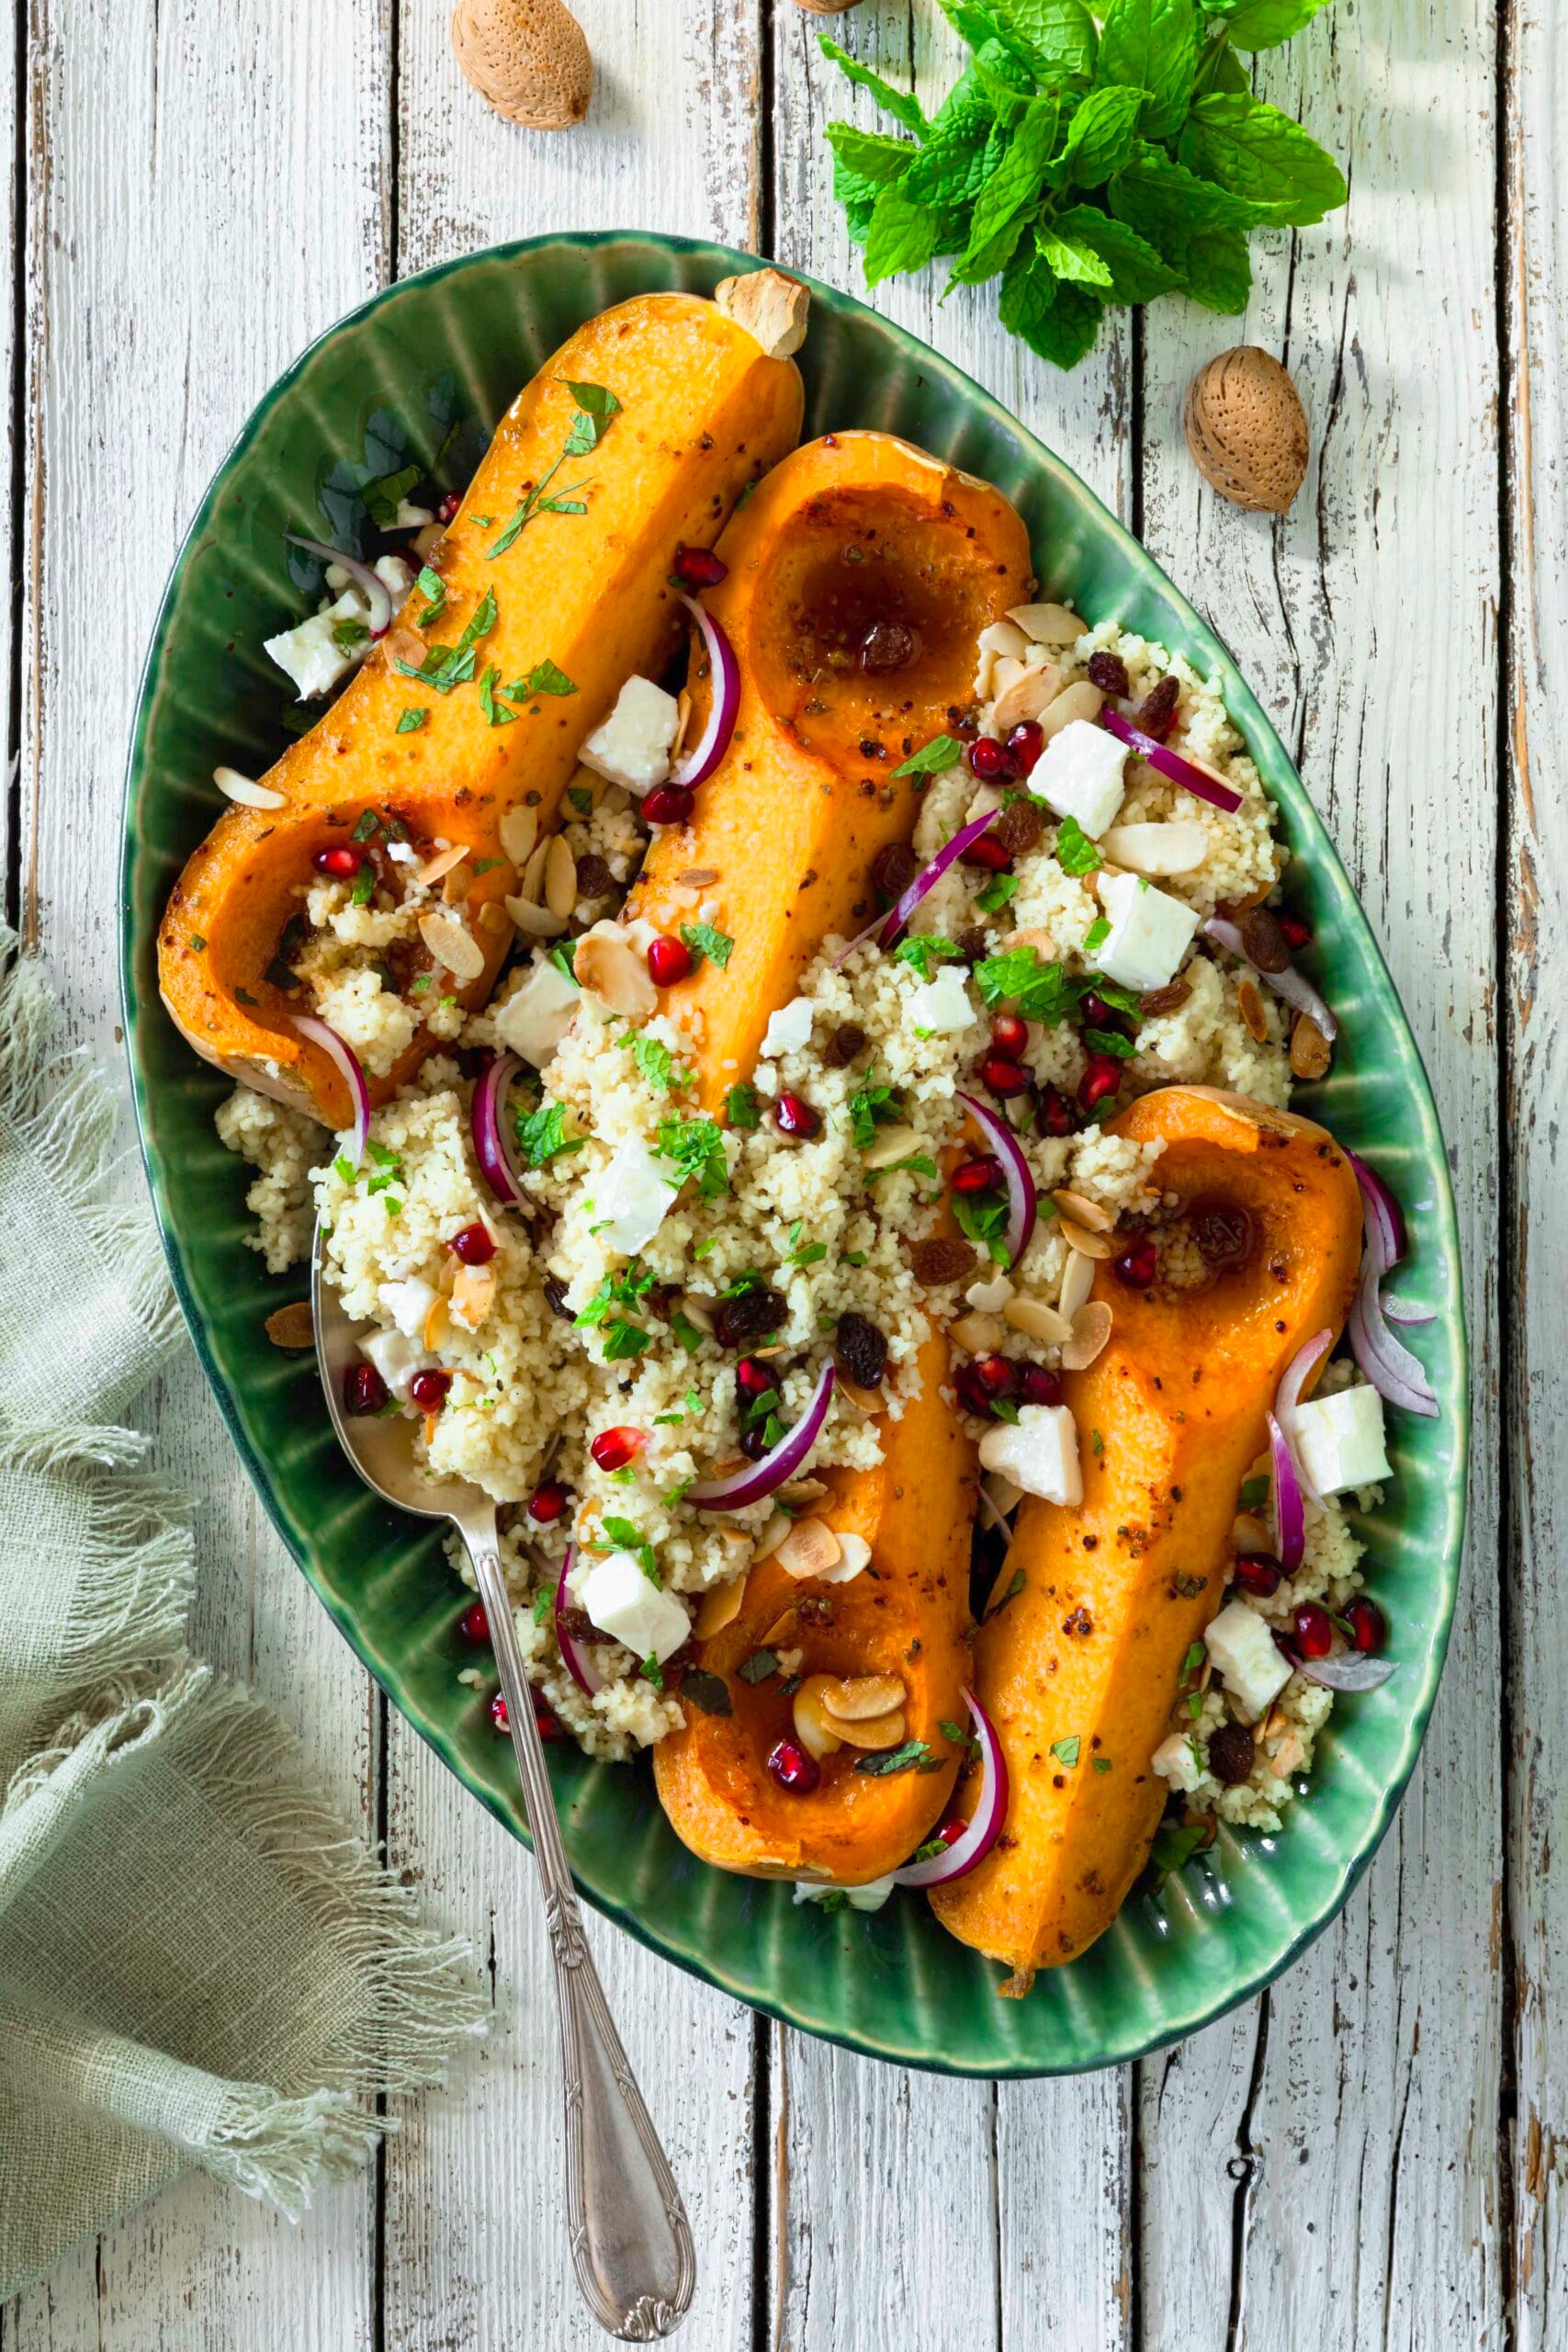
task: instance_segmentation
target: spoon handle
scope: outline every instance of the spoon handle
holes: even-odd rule
[[[620,2041],[587,1942],[553,1800],[541,1740],[493,1532],[465,1532],[491,1634],[540,1876],[557,1990],[564,2085],[567,2194],[570,2250],[580,2289],[602,2328],[624,2341],[650,2342],[672,2333],[689,2309],[695,2284],[694,2245],[679,2189]]]

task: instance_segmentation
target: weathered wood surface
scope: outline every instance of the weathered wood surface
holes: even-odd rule
[[[756,2021],[599,1926],[608,1987],[688,2193],[704,2262],[693,2347],[1021,2352],[1299,2352],[1314,2345],[1551,2347],[1566,2336],[1563,1909],[1551,1872],[1564,1825],[1560,1729],[1568,1698],[1554,1536],[1562,1521],[1560,914],[1565,838],[1552,752],[1565,676],[1560,379],[1567,211],[1556,153],[1568,77],[1551,19],[1343,0],[1259,76],[1348,163],[1351,205],[1319,231],[1258,242],[1254,305],[1235,323],[1166,305],[1062,380],[998,333],[987,297],[898,283],[879,299],[980,379],[1075,466],[1211,613],[1292,744],[1382,935],[1435,1081],[1459,1187],[1477,1379],[1472,1565],[1445,1690],[1416,1781],[1380,1859],[1342,1919],[1263,2002],[1139,2068],[1058,2085],[986,2086],[898,2075]],[[556,141],[502,127],[461,85],[446,47],[445,0],[197,7],[187,0],[32,0],[0,71],[22,63],[20,171],[7,188],[18,300],[7,322],[12,565],[7,910],[33,929],[64,990],[72,1029],[112,1064],[117,771],[141,650],[137,627],[94,629],[107,578],[141,612],[203,485],[252,400],[308,336],[389,277],[500,237],[622,222],[717,235],[860,288],[828,188],[822,123],[870,111],[817,57],[814,19],[784,0],[580,0],[603,80],[588,127]],[[280,1706],[343,1806],[417,1882],[429,1917],[466,1928],[494,1975],[496,2026],[457,2092],[419,2103],[371,2177],[330,2197],[299,2232],[200,2184],[182,2186],[0,2314],[4,2352],[586,2346],[561,2241],[555,2071],[542,1939],[523,1858],[379,1704],[267,1531],[193,1370],[157,1399],[163,1460],[202,1495],[209,1569],[196,1638]],[[1287,523],[1241,515],[1204,492],[1179,446],[1179,396],[1201,359],[1235,339],[1260,341],[1292,367],[1314,426],[1314,472]],[[939,89],[954,47],[933,6],[868,0],[832,28],[893,76]]]

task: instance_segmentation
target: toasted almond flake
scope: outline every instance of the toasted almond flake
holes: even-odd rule
[[[1116,1224],[1115,1215],[1081,1193],[1064,1187],[1056,1190],[1050,1196],[1061,1216],[1093,1232],[1103,1233],[1111,1231]]]
[[[865,1719],[843,1719],[829,1714],[827,1720],[833,1732],[841,1742],[867,1751],[886,1750],[900,1745],[906,1736],[907,1718],[902,1707],[876,1717]]]
[[[601,789],[597,806],[602,807],[608,814],[622,814],[631,807],[631,796],[624,786],[606,783],[600,778]]]
[[[265,1318],[265,1328],[269,1340],[279,1349],[290,1351],[308,1350],[313,1345],[314,1336],[312,1310],[309,1300],[301,1300],[277,1308]]]
[[[539,832],[537,810],[521,804],[508,809],[500,820],[499,830],[500,845],[509,860],[520,870],[525,867],[537,843]]]
[[[480,977],[485,967],[485,956],[468,931],[449,915],[437,911],[423,915],[419,922],[420,935],[432,956],[462,984]]]
[[[1010,610],[1008,617],[1033,642],[1048,646],[1059,647],[1071,645],[1087,633],[1083,621],[1066,606],[1054,603],[1023,604]]]
[[[847,1583],[862,1573],[870,1564],[872,1555],[870,1544],[863,1536],[851,1531],[840,1533],[840,1559],[831,1569],[822,1572],[822,1581],[833,1584]]]
[[[1109,1340],[1112,1326],[1112,1313],[1109,1305],[1100,1300],[1092,1300],[1079,1309],[1073,1318],[1070,1340],[1062,1347],[1061,1361],[1064,1370],[1076,1371],[1086,1369],[1097,1360]]]
[[[1089,1230],[1069,1216],[1060,1216],[1058,1222],[1058,1231],[1073,1251],[1096,1261],[1107,1261],[1114,1255],[1114,1242],[1103,1234]]]
[[[547,865],[550,844],[547,839],[536,843],[523,870],[519,884],[518,896],[536,904],[542,903]]]
[[[1233,1525],[1233,1541],[1236,1553],[1267,1554],[1271,1551],[1270,1532],[1265,1523],[1252,1513],[1237,1513]]]
[[[481,904],[477,912],[476,920],[481,929],[495,936],[511,928],[511,921],[504,905],[498,900],[491,899]]]
[[[763,1646],[776,1648],[788,1643],[799,1630],[800,1621],[798,1609],[793,1603],[785,1608],[761,1636]]]
[[[795,1732],[810,1755],[818,1762],[836,1751],[843,1742],[829,1723],[820,1697],[821,1687],[831,1678],[819,1674],[807,1677],[794,1695],[792,1711]]]
[[[275,789],[247,776],[229,766],[221,765],[213,770],[213,781],[222,794],[235,804],[265,810],[275,810],[287,806],[287,797]]]
[[[596,926],[579,941],[573,963],[578,984],[612,1012],[632,1019],[646,1019],[658,1009],[658,991],[649,973],[646,959],[607,926]]]
[[[870,1720],[904,1705],[907,1696],[906,1685],[898,1676],[883,1673],[853,1678],[829,1678],[821,1688],[821,1702],[836,1726],[840,1723]]]
[[[558,938],[567,928],[566,921],[552,914],[547,909],[517,897],[508,896],[504,901],[505,913],[519,931],[536,938]]]
[[[725,1526],[718,1530],[719,1539],[733,1552],[745,1551],[750,1558],[752,1555],[751,1540],[747,1531],[732,1526]]]
[[[1255,1734],[1255,1737],[1262,1744],[1273,1738],[1277,1738],[1286,1726],[1288,1719],[1284,1709],[1279,1701],[1274,1701],[1262,1724]]]
[[[728,1583],[711,1588],[704,1596],[694,1623],[694,1634],[698,1640],[705,1641],[732,1623],[739,1614],[744,1599],[745,1578],[737,1577]]]
[[[1002,1322],[994,1316],[976,1312],[958,1318],[949,1327],[951,1338],[972,1356],[993,1352],[1001,1347],[1005,1335]]]
[[[428,888],[449,874],[470,854],[467,843],[456,843],[440,850],[415,869],[413,878],[418,884]]]
[[[1064,1272],[1058,1301],[1058,1311],[1069,1322],[1089,1297],[1094,1279],[1095,1268],[1092,1256],[1076,1250],[1070,1251]]]
[[[569,917],[577,899],[577,871],[575,859],[564,838],[558,834],[552,837],[548,844],[544,875],[544,900],[551,911],[560,917]]]
[[[688,1318],[701,1332],[711,1336],[714,1330],[714,1317],[710,1305],[687,1294],[682,1300],[682,1308]]]
[[[1001,1474],[993,1472],[987,1475],[983,1482],[986,1493],[994,1506],[1004,1517],[1010,1516],[1022,1499],[1023,1490]]]
[[[1072,1336],[1072,1325],[1069,1317],[1040,1301],[1016,1294],[1003,1308],[1004,1320],[1012,1328],[1045,1345],[1063,1347]]]
[[[1295,1077],[1309,1081],[1322,1078],[1327,1071],[1331,1058],[1331,1046],[1311,1016],[1303,1012],[1297,1015],[1292,1030],[1289,1052],[1290,1068]]]
[[[447,1338],[450,1329],[449,1301],[446,1296],[438,1295],[434,1299],[426,1316],[422,1334],[423,1348],[432,1352],[438,1352]]]
[[[480,1267],[461,1265],[453,1282],[451,1306],[452,1316],[470,1332],[479,1330],[494,1304],[498,1284],[494,1264],[491,1263]]]
[[[796,1506],[821,1498],[828,1491],[826,1484],[821,1480],[812,1477],[806,1477],[786,1483],[777,1490],[777,1500]]]
[[[754,1563],[771,1558],[791,1532],[794,1522],[788,1513],[775,1510],[765,1523],[753,1546],[752,1556]]]
[[[378,649],[385,664],[389,667],[396,662],[406,662],[415,668],[422,666],[426,657],[427,646],[422,636],[407,623],[398,622],[382,639]]]
[[[776,1653],[780,1671],[786,1676],[797,1675],[804,1662],[805,1653],[801,1646],[791,1646],[780,1649]]]
[[[694,707],[693,699],[688,688],[682,686],[677,696],[677,723],[669,755],[671,768],[678,764],[684,749]]]
[[[863,1157],[863,1166],[869,1172],[889,1168],[919,1151],[922,1139],[917,1130],[906,1125],[893,1125],[879,1129],[875,1143]]]
[[[1243,977],[1237,986],[1237,1006],[1246,1027],[1255,1042],[1261,1044],[1269,1042],[1269,1027],[1262,997],[1255,982],[1248,977]]]
[[[794,1577],[807,1579],[834,1566],[840,1559],[841,1548],[838,1538],[821,1519],[811,1517],[796,1521],[775,1554],[779,1565]]]
[[[874,1416],[886,1410],[886,1400],[882,1389],[866,1389],[840,1372],[836,1380],[834,1395],[847,1400],[852,1407],[865,1416]]]
[[[455,867],[446,875],[442,886],[443,899],[447,905],[458,906],[466,901],[472,887],[473,874],[471,865],[466,861]]]
[[[1067,686],[1039,714],[1038,721],[1046,744],[1068,724],[1080,720],[1092,721],[1098,718],[1105,698],[1100,690],[1085,680],[1078,680]]]
[[[1027,667],[996,696],[991,723],[997,734],[1004,738],[1019,724],[1036,719],[1051,706],[1060,690],[1060,673],[1054,664],[1043,663]],[[998,679],[1001,665],[998,665]]]
[[[678,883],[698,888],[705,888],[719,881],[720,874],[718,869],[708,867],[692,867],[684,870],[675,877]]]

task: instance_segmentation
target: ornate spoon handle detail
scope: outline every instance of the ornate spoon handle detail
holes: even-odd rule
[[[619,2039],[588,1946],[549,1786],[543,1749],[501,1566],[492,1518],[488,1527],[464,1525],[491,1634],[541,1880],[558,1996],[564,2087],[568,2210],[571,2257],[582,2294],[602,2327],[623,2341],[649,2342],[672,2333],[689,2309],[695,2283],[694,2248],[680,2192]]]

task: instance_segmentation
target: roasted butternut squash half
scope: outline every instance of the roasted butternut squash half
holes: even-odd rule
[[[728,1087],[753,1067],[772,1012],[787,1001],[825,936],[855,933],[876,910],[867,872],[879,849],[911,835],[925,779],[894,775],[909,753],[949,728],[954,708],[971,703],[977,635],[1024,597],[1032,569],[1027,533],[1015,509],[995,490],[904,442],[879,433],[849,431],[800,447],[774,469],[731,522],[717,546],[729,573],[704,600],[728,636],[740,666],[737,724],[722,763],[698,793],[691,821],[657,835],[628,910],[667,931],[690,916],[684,873],[716,872],[723,924],[736,944],[724,969],[706,962],[671,995],[700,1014],[705,1042],[702,1107],[716,1112]]]
[[[1063,1381],[1080,1436],[1084,1503],[1068,1509],[1025,1498],[1008,1563],[1022,1587],[976,1634],[976,1692],[1002,1740],[1011,1792],[1004,1838],[973,1873],[931,1894],[939,1917],[953,1934],[1016,1972],[1004,1991],[1024,1992],[1033,1971],[1073,1960],[1109,1926],[1145,1862],[1168,1791],[1151,1768],[1152,1752],[1168,1732],[1186,1650],[1218,1612],[1241,1481],[1266,1442],[1265,1418],[1288,1363],[1314,1332],[1342,1327],[1354,1294],[1363,1231],[1355,1173],[1326,1131],[1309,1121],[1204,1087],[1175,1087],[1141,1097],[1111,1128],[1137,1141],[1164,1140],[1158,1178],[1191,1218],[1224,1212],[1246,1245],[1201,1290],[1131,1292],[1102,1264],[1095,1286],[1115,1317],[1108,1344],[1093,1366]]]
[[[347,1086],[328,1057],[292,1026],[299,1000],[279,984],[278,943],[321,849],[344,843],[367,809],[400,823],[412,839],[468,843],[474,875],[458,912],[481,954],[479,969],[445,976],[442,990],[470,1005],[485,1001],[513,933],[498,902],[517,885],[500,840],[501,819],[525,796],[547,829],[584,741],[635,671],[659,673],[685,618],[668,580],[677,545],[710,546],[739,495],[797,440],[804,400],[798,372],[712,301],[662,292],[635,299],[589,322],[559,349],[510,408],[452,524],[426,560],[445,585],[443,608],[420,629],[427,601],[417,589],[351,684],[263,780],[284,799],[276,810],[230,806],[189,861],[170,901],[159,939],[160,989],[172,1017],[193,1048],[222,1070],[344,1128],[351,1116]],[[456,647],[476,618],[483,625],[464,678],[447,690],[417,674],[436,643]],[[573,442],[577,389],[596,386],[618,403],[596,443]],[[372,1102],[385,1101],[419,1064],[431,1041],[423,1026],[388,1073],[371,1081]],[[575,497],[526,511],[527,497],[563,459],[554,481]],[[571,689],[531,687],[545,664]],[[418,707],[426,717],[401,732],[399,722]],[[495,693],[513,717],[495,719]]]
[[[822,1473],[829,1494],[810,1508],[836,1533],[861,1537],[871,1551],[871,1564],[846,1583],[797,1577],[774,1558],[752,1566],[733,1620],[696,1645],[694,1666],[709,1680],[706,1707],[686,1695],[684,1728],[667,1735],[654,1750],[656,1786],[673,1828],[702,1860],[734,1871],[863,1884],[904,1863],[947,1807],[960,1757],[941,1724],[964,1722],[969,1550],[976,1487],[974,1451],[939,1387],[945,1375],[946,1342],[933,1334],[921,1351],[922,1393],[883,1426],[883,1461],[874,1471]],[[798,1719],[822,1676],[860,1689],[883,1719],[859,1718],[881,1742],[894,1715],[895,1747],[858,1747],[848,1737],[818,1758]],[[780,1784],[767,1760],[781,1740],[803,1744],[818,1776],[807,1792]],[[764,1652],[784,1653],[793,1669],[748,1679],[740,1670]],[[919,1742],[919,1758],[886,1771],[879,1761]],[[728,1712],[713,1711],[720,1683]]]

